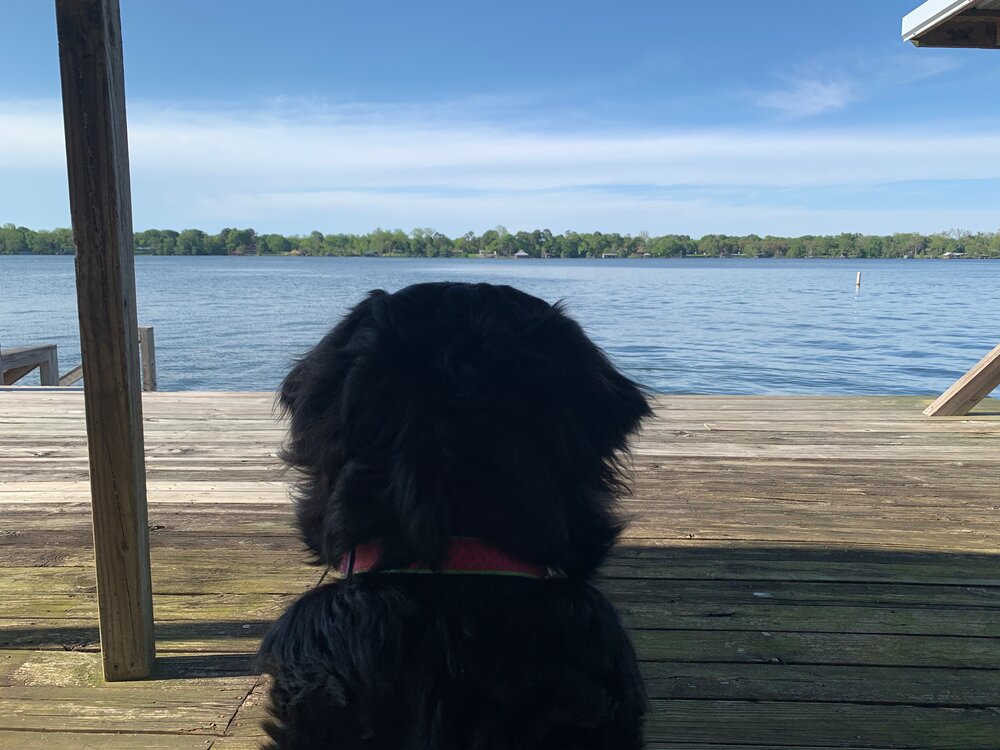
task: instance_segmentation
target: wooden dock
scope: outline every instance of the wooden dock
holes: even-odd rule
[[[640,653],[653,707],[647,730],[650,748],[949,748],[1000,748],[1000,401],[985,401],[968,417],[930,419],[920,414],[930,399],[868,398],[674,397],[662,399],[636,450],[636,494],[625,504],[633,522],[599,582],[621,609]],[[156,680],[105,684],[101,680],[82,394],[70,390],[0,391],[0,749],[136,748],[233,750],[258,747],[265,689],[250,659],[265,628],[295,596],[316,584],[320,572],[307,566],[294,536],[283,476],[274,454],[283,432],[271,415],[271,394],[153,393],[143,394],[157,648]]]

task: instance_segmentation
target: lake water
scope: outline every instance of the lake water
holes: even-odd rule
[[[264,257],[136,257],[139,321],[155,327],[160,390],[273,390],[295,357],[314,344],[363,293],[376,287],[393,291],[412,283],[436,280],[480,281],[510,284],[550,301],[565,299],[571,314],[626,372],[655,391],[666,393],[733,394],[938,394],[1000,341],[1000,261],[674,259],[670,260],[503,260]],[[0,348],[56,342],[63,373],[79,362],[73,258],[53,256],[0,256]],[[855,289],[856,272],[863,274],[861,291]],[[21,383],[39,382],[35,374]]]

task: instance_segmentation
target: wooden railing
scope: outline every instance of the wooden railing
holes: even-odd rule
[[[59,386],[57,346],[53,344],[28,347],[22,347],[0,351],[0,373],[3,385],[12,385],[37,368],[40,372],[41,386]]]
[[[59,377],[59,386],[70,386],[83,378],[83,365],[81,364],[73,368],[69,372]]]
[[[0,351],[0,375],[2,375],[2,385],[8,386],[14,384],[37,368],[40,372],[40,385],[45,386],[69,386],[83,379],[83,365],[78,365],[61,376],[58,373],[58,360],[57,345],[52,344],[23,347]],[[142,390],[153,391],[157,390],[157,382],[154,331],[153,327],[138,327],[142,380]]]

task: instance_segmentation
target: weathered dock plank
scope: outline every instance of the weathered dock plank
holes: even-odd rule
[[[996,750],[1000,729],[1000,711],[996,708],[952,708],[886,704],[872,705],[849,703],[710,701],[681,699],[665,700],[654,699],[646,736],[649,741],[663,743],[667,746],[702,749],[702,743],[728,744],[739,747],[779,743],[813,748],[854,746],[868,748],[888,748],[932,750]]]
[[[138,733],[116,734],[100,732],[24,731],[0,730],[0,750],[208,750],[216,746],[214,737],[210,736]],[[247,745],[255,749],[258,745]]]
[[[928,399],[868,398],[664,397],[636,447],[634,494],[622,504],[632,524],[598,579],[632,629],[651,697],[650,749],[784,748],[997,748],[1000,727],[1000,401],[986,401],[967,417],[932,419],[920,415]],[[267,690],[253,670],[252,653],[269,624],[299,594],[320,578],[293,534],[284,474],[275,455],[283,433],[270,394],[144,393],[150,536],[158,660],[153,681],[101,684],[82,402],[79,392],[5,390],[0,397],[0,748],[127,748],[242,750],[259,746]]]
[[[909,704],[963,707],[990,707],[996,704],[997,680],[995,672],[988,670],[955,670],[934,668],[806,665],[748,663],[698,663],[688,662],[647,662],[642,665],[650,698],[728,701],[802,701],[882,705],[887,704]]]

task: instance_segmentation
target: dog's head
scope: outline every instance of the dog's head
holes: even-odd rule
[[[358,543],[381,542],[383,562],[392,567],[418,561],[435,567],[445,557],[451,535],[476,536],[531,562],[563,570],[570,576],[588,576],[604,558],[621,528],[613,509],[615,496],[625,490],[622,461],[629,436],[651,410],[642,391],[614,367],[577,324],[555,306],[510,287],[484,284],[430,283],[410,286],[396,293],[372,292],[293,368],[283,383],[279,399],[291,422],[283,459],[302,474],[296,498],[300,532],[320,563],[334,564]]]

